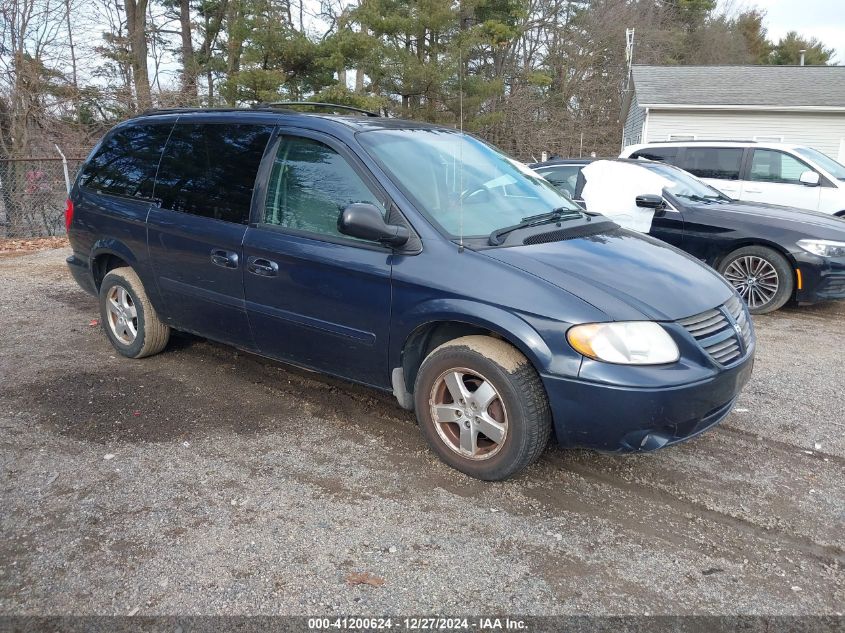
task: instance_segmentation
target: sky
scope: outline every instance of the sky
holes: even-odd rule
[[[836,49],[835,63],[845,66],[845,0],[723,0],[720,4],[733,12],[737,12],[749,8],[758,7],[766,12],[765,24],[770,40],[777,41],[789,31],[794,30],[804,37],[815,37],[822,41],[825,45]]]

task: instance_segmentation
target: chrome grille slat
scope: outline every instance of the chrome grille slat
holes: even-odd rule
[[[743,348],[747,348],[752,338],[752,327],[746,309],[741,300],[734,296],[729,299],[724,305],[677,321],[677,323],[686,329],[713,360],[723,365],[727,365],[740,358],[743,353]],[[740,330],[739,335],[724,312],[729,314]]]
[[[694,328],[699,324],[714,317],[723,317],[722,313],[716,309],[712,309],[698,315],[679,320],[679,323],[686,328]]]

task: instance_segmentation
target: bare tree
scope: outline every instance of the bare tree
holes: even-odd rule
[[[152,104],[147,61],[148,56],[147,33],[147,10],[148,0],[124,0],[127,19],[127,26],[131,58],[131,64],[136,100],[137,110],[144,110],[150,108]]]

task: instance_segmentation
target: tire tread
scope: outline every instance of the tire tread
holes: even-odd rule
[[[154,355],[162,351],[169,341],[170,333],[170,327],[163,323],[159,318],[147,295],[143,285],[136,272],[130,267],[119,267],[108,272],[103,280],[102,285],[105,285],[110,276],[120,278],[129,285],[132,291],[136,296],[140,305],[143,318],[143,343],[139,351],[130,357],[138,359]],[[103,321],[103,327],[108,328],[107,324]],[[125,351],[118,349],[125,355]]]

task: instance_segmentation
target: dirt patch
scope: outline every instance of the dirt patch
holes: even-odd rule
[[[465,346],[492,360],[508,373],[513,373],[521,366],[528,362],[527,358],[507,342],[488,336],[474,335],[460,338],[446,343],[437,348],[460,346]]]
[[[28,254],[36,251],[68,247],[69,243],[66,236],[56,237],[22,238],[23,239],[11,238],[0,238],[0,256],[11,256]]]
[[[80,372],[73,375],[48,375],[39,380],[11,391],[9,395],[17,405],[38,412],[40,418],[60,433],[77,439],[100,444],[119,442],[166,442],[224,431],[242,434],[254,434],[276,430],[291,422],[292,407],[272,399],[242,401],[236,398],[210,397],[206,390],[172,377],[157,375],[154,371],[142,370],[119,364],[106,369]]]

